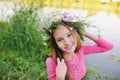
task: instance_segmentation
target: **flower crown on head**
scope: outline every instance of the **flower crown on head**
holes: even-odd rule
[[[75,18],[70,14],[66,12],[62,14],[61,19],[62,20],[66,22],[69,22]]]
[[[74,16],[71,14],[67,12],[64,12],[60,17],[60,19],[52,22],[52,24],[48,27],[44,28],[47,34],[50,35],[52,34],[57,27],[57,26],[61,24],[66,25],[73,29],[75,29],[78,33],[81,39],[83,40],[83,35],[82,34],[85,28],[85,25],[89,25],[90,23],[85,20],[78,19],[80,18],[75,16]]]

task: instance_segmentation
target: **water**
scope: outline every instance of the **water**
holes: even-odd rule
[[[103,73],[109,76],[113,76],[119,79],[120,79],[120,35],[119,37],[120,33],[120,16],[119,18],[116,14],[110,13],[109,14],[106,12],[101,12],[97,13],[97,14],[90,17],[90,19],[95,21],[94,24],[98,26],[99,26],[100,30],[100,32],[101,36],[102,36],[114,44],[114,48],[111,50],[107,52],[101,53],[102,54],[89,55],[85,57],[86,61],[86,66],[92,66],[96,68],[96,69],[102,73]]]
[[[92,20],[94,25],[97,25],[95,26],[99,27],[100,31],[100,35],[104,38],[109,40],[110,41],[114,44],[114,48],[111,50],[110,51],[98,54],[94,54],[93,56],[93,54],[85,56],[85,63],[87,67],[91,67],[89,66],[95,67],[97,71],[98,71],[102,74],[104,74],[108,76],[113,76],[119,79],[120,79],[120,16],[119,18],[116,14],[112,13],[109,13],[101,11],[100,11],[96,14],[87,17],[87,12],[87,11],[84,10],[84,11],[72,9],[63,9],[61,10],[62,12],[67,11],[72,12],[72,13],[81,17],[84,18],[86,17],[90,20]],[[10,5],[8,9],[8,4],[7,6],[5,2],[4,4],[6,5],[1,5],[2,3],[0,3],[0,21],[1,20],[7,21],[5,20],[9,18],[6,16],[10,16],[14,14],[11,7],[10,8]],[[44,8],[43,11],[46,14],[48,14],[54,10],[53,8]],[[90,28],[92,29],[88,29],[89,32],[94,33],[94,29]],[[11,6],[11,3],[10,4]]]

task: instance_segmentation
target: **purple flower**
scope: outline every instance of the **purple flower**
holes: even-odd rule
[[[41,31],[41,27],[38,27],[37,30],[39,33]]]
[[[34,10],[35,9],[37,8],[37,4],[35,2],[33,5]]]
[[[72,20],[73,20],[73,16],[72,16],[68,13],[66,12],[62,14],[62,20],[66,22],[68,22]]]

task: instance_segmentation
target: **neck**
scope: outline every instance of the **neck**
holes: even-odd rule
[[[64,53],[64,59],[69,60],[73,59],[74,58],[74,54],[76,53]]]

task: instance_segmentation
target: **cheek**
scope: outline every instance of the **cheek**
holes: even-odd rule
[[[62,51],[64,46],[63,43],[57,43],[59,49],[60,48]]]
[[[72,37],[71,36],[71,41],[75,42],[75,39]]]
[[[70,41],[75,43],[76,41],[76,39],[74,39],[73,35],[70,39]]]

